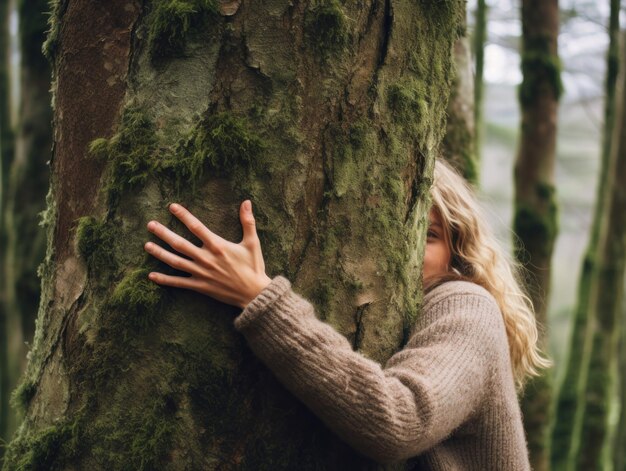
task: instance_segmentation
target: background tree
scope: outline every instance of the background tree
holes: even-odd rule
[[[13,155],[13,132],[10,121],[10,103],[8,61],[9,53],[9,0],[0,0],[0,266],[4,266],[4,260],[6,256],[6,225],[4,219],[4,209],[6,205],[6,190],[8,178],[8,167]],[[0,440],[8,439],[9,423],[9,393],[11,386],[8,351],[9,340],[6,304],[6,285],[4,277],[0,277]],[[0,447],[0,458],[4,448]]]
[[[555,470],[573,469],[575,458],[578,453],[584,408],[584,391],[587,380],[589,353],[592,338],[591,307],[591,293],[596,290],[599,279],[598,274],[600,230],[602,217],[610,189],[608,179],[610,168],[611,143],[614,125],[616,100],[615,95],[619,64],[619,22],[620,0],[611,0],[608,30],[609,44],[607,55],[607,69],[605,81],[604,122],[602,140],[600,172],[598,177],[595,207],[588,246],[584,256],[578,288],[578,298],[572,325],[566,366],[556,399],[552,433],[551,463]]]
[[[22,0],[18,6],[19,18],[19,43],[21,58],[19,70],[20,92],[17,100],[19,104],[15,134],[15,150],[10,163],[5,192],[4,230],[6,237],[1,268],[4,284],[8,339],[8,353],[9,391],[14,389],[26,363],[26,342],[32,342],[40,291],[37,268],[44,258],[45,246],[45,233],[40,229],[38,215],[44,209],[49,177],[46,161],[50,158],[51,138],[50,65],[41,50],[47,25],[46,18],[47,4],[46,0]],[[8,413],[6,438],[16,430],[18,419],[14,413]]]
[[[618,369],[619,375],[618,377],[620,382],[618,399],[619,403],[620,411],[613,447],[613,469],[617,471],[626,471],[626,452],[625,447],[621,445],[626,442],[626,329],[621,328],[621,337],[619,349]],[[622,325],[626,325],[626,309],[622,308]]]
[[[455,43],[453,51],[455,70],[454,80],[452,86],[448,108],[448,117],[446,131],[442,145],[442,155],[447,160],[470,182],[474,184],[478,184],[478,166],[475,141],[476,135],[476,128],[474,120],[474,83],[472,67],[472,57],[469,39],[467,35],[467,19],[464,7],[460,22],[459,37]]]
[[[4,470],[23,467],[72,468],[264,469],[363,468],[372,465],[333,435],[255,359],[231,325],[236,310],[196,294],[159,288],[145,279],[154,262],[144,256],[145,225],[150,219],[168,220],[167,203],[180,200],[219,234],[231,240],[241,237],[236,208],[244,197],[252,198],[270,275],[284,273],[301,293],[315,302],[320,316],[349,338],[360,352],[382,362],[405,343],[420,297],[419,276],[434,155],[445,128],[445,112],[450,91],[451,49],[457,33],[462,1],[432,2],[372,1],[364,5],[325,0],[310,2],[215,2],[208,0],[157,0],[147,3],[56,1],[46,50],[54,57],[55,128],[51,194],[45,217],[49,235],[37,329],[28,367],[16,396],[26,416],[8,450]]]
[[[557,231],[557,206],[555,198],[554,177],[558,104],[562,89],[557,44],[559,25],[558,0],[522,0],[522,55],[521,59],[523,78],[519,93],[522,116],[520,143],[515,166],[515,195],[514,230],[516,235],[515,256],[528,272],[527,284],[540,328],[547,327],[547,304],[550,288],[551,258]],[[547,372],[528,383],[522,402],[522,406],[532,468],[540,471],[549,469],[548,438],[551,395],[551,371]],[[547,334],[541,331],[540,343],[547,348]]]
[[[609,421],[618,373],[618,360],[617,349],[619,338],[626,269],[626,194],[622,185],[626,178],[626,76],[625,72],[626,48],[620,47],[620,70],[616,95],[617,103],[607,177],[608,195],[601,211],[597,275],[598,281],[591,293],[590,314],[592,329],[591,349],[588,367],[587,381],[585,385],[581,439],[581,445],[578,450],[576,469],[582,470],[593,469],[606,469],[613,460],[609,448],[611,433]]]
[[[475,159],[477,166],[479,166],[481,150],[483,118],[482,115],[483,108],[484,72],[484,54],[488,31],[487,24],[488,8],[486,4],[486,0],[477,0],[477,4],[475,14],[475,24],[473,38],[473,49],[475,58],[474,62],[475,66],[474,87],[474,109],[475,143]]]

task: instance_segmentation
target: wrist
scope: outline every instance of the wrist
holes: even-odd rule
[[[243,309],[245,309],[249,303],[257,297],[273,280],[264,273],[255,279],[251,285],[251,289],[248,294],[247,299],[243,300],[240,306]]]

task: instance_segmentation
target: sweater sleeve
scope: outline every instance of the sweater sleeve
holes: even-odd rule
[[[292,291],[289,281],[278,276],[246,308],[234,321],[235,327],[245,336],[250,347],[288,389],[309,407],[323,422],[356,450],[382,463],[390,463],[418,455],[436,445],[472,416],[479,408],[487,390],[490,376],[490,354],[501,320],[495,302],[487,297],[473,294],[450,295],[428,308],[437,314],[432,322],[414,334],[403,350],[391,357],[384,367],[353,350],[349,342],[329,325],[317,319],[311,304]]]

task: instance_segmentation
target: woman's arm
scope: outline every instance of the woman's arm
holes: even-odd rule
[[[437,312],[436,320],[420,332],[415,333],[405,348],[391,357],[384,367],[352,350],[350,343],[329,325],[316,319],[312,305],[293,292],[288,281],[278,276],[235,320],[235,327],[244,334],[251,348],[285,385],[333,430],[360,452],[380,462],[393,462],[415,456],[435,446],[478,411],[487,397],[494,345],[502,327],[496,305],[488,298],[477,295],[454,295],[429,308]]]
[[[240,209],[245,238],[240,245],[227,242],[211,232],[186,210],[177,204],[170,209],[204,244],[199,248],[154,221],[149,223],[149,230],[192,260],[180,257],[154,244],[146,244],[147,251],[175,268],[191,273],[192,277],[175,277],[157,273],[150,273],[150,279],[161,284],[192,289],[246,309],[235,319],[235,327],[244,334],[251,348],[282,382],[334,431],[360,452],[381,462],[391,462],[417,455],[437,444],[481,407],[488,385],[493,339],[501,321],[494,301],[482,296],[452,296],[430,308],[442,310],[429,326],[413,335],[406,347],[391,358],[383,368],[379,364],[352,350],[350,343],[329,325],[316,319],[312,305],[292,291],[288,280],[279,276],[272,281],[265,275],[264,265],[251,211],[244,206]]]

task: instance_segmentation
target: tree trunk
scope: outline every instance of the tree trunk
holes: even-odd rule
[[[597,275],[599,250],[600,222],[609,192],[608,177],[612,135],[614,124],[616,100],[615,93],[619,64],[619,22],[620,0],[611,0],[611,10],[608,28],[609,38],[609,46],[607,54],[607,74],[605,80],[605,107],[601,163],[596,192],[596,201],[588,248],[585,253],[578,285],[578,293],[576,309],[572,322],[567,363],[558,391],[555,409],[552,434],[551,463],[555,471],[574,469],[576,456],[580,445],[580,437],[584,407],[584,391],[587,381],[588,365],[592,336],[590,317],[591,298],[599,280]]]
[[[474,82],[472,73],[470,41],[467,36],[466,17],[465,11],[462,16],[462,27],[459,33],[459,37],[455,43],[453,51],[455,67],[455,74],[448,107],[448,116],[446,132],[442,145],[442,155],[448,161],[471,183],[476,185],[478,181],[478,167],[475,150],[474,95]]]
[[[6,205],[6,190],[8,178],[8,167],[13,157],[13,133],[11,128],[10,115],[9,73],[8,69],[9,61],[9,0],[0,0],[0,267],[4,266],[6,255],[6,225],[4,219],[4,209]],[[4,279],[0,276],[0,441],[9,439],[10,420],[9,397],[11,387],[10,367],[8,346],[9,342],[6,302],[6,284]],[[0,446],[0,459],[5,449]]]
[[[558,0],[523,0],[522,5],[522,21],[523,33],[522,64],[523,80],[519,93],[522,116],[520,144],[515,167],[515,202],[514,231],[518,238],[515,245],[516,258],[528,271],[527,285],[534,307],[540,331],[540,344],[545,348],[547,344],[547,304],[550,288],[550,267],[553,248],[557,232],[557,209],[554,184],[554,166],[556,155],[556,140],[558,101],[561,93],[560,66],[557,50],[557,42],[559,23]],[[547,470],[549,465],[549,429],[552,371],[548,371],[528,383],[522,402],[522,408],[529,447],[531,466],[538,471]]]
[[[626,178],[626,67],[626,50],[623,39],[620,50],[621,62],[616,97],[617,103],[607,180],[609,191],[600,219],[598,278],[597,287],[592,293],[591,316],[593,333],[584,400],[584,413],[582,423],[581,445],[578,452],[577,469],[581,470],[594,469],[606,469],[611,460],[608,448],[610,441],[610,430],[609,419],[614,395],[618,358],[619,329],[622,309],[626,268],[626,193],[622,185]]]
[[[485,0],[478,0],[475,15],[475,27],[473,41],[475,60],[474,95],[475,150],[475,155],[476,167],[480,167],[482,144],[483,112],[484,68],[484,51],[487,40],[487,23],[488,7]]]
[[[618,399],[620,407],[620,413],[617,427],[617,431],[613,445],[613,471],[626,471],[626,449],[623,445],[626,441],[626,328],[620,328],[621,336],[619,350],[618,378],[620,382]],[[626,308],[622,307],[622,326],[626,325]]]
[[[16,387],[18,379],[26,365],[26,352],[25,342],[32,343],[40,291],[37,270],[45,255],[45,233],[39,226],[39,214],[44,210],[49,174],[46,163],[50,157],[51,139],[50,66],[41,51],[47,25],[46,18],[47,0],[29,1],[23,0],[19,6],[20,46],[21,51],[19,112],[15,140],[15,151],[5,192],[6,204],[4,217],[7,239],[2,271],[5,282],[7,323],[7,330],[10,334],[9,351],[10,390]],[[11,413],[8,428],[9,437],[17,427],[17,416]]]
[[[4,470],[28,466],[61,469],[367,469],[375,466],[343,443],[282,387],[250,351],[231,323],[238,310],[194,293],[157,287],[146,280],[146,272],[157,265],[143,253],[147,221],[157,219],[183,230],[168,216],[167,203],[181,201],[219,234],[233,241],[241,237],[237,209],[242,198],[252,198],[269,275],[286,274],[299,292],[313,301],[321,317],[352,341],[356,349],[380,363],[402,347],[417,312],[421,260],[428,209],[428,190],[437,146],[444,132],[452,51],[462,2],[371,1],[364,5],[327,0],[314,2],[156,1],[148,3],[57,1],[46,49],[54,56],[55,127],[51,193],[45,219],[49,233],[42,299],[30,361],[18,393],[27,415],[8,451]]]

